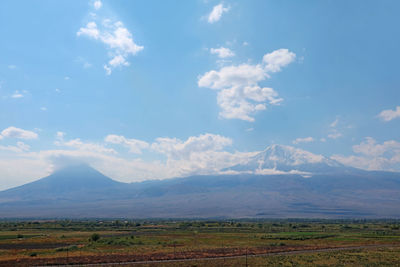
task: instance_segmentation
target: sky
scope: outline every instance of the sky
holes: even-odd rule
[[[400,77],[398,70],[400,39],[399,1],[339,0],[283,0],[218,1],[210,0],[176,1],[77,0],[41,1],[0,1],[0,140],[0,190],[23,184],[47,175],[56,169],[77,162],[86,162],[116,180],[128,182],[213,173],[244,161],[272,144],[288,145],[336,160],[344,164],[368,170],[400,171]]]

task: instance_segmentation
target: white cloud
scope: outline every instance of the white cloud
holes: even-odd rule
[[[215,6],[214,6],[212,10],[208,16],[208,23],[214,23],[220,20],[221,18],[223,13],[225,13],[229,11],[229,7],[224,7],[223,4],[219,4]]]
[[[17,147],[21,149],[21,151],[28,151],[30,150],[30,146],[20,141],[17,142]]]
[[[337,127],[339,123],[339,118],[336,118],[333,122],[329,124],[329,132],[330,132],[327,136],[327,138],[333,139],[337,139],[343,137],[343,136],[342,132],[337,129],[339,127]],[[346,127],[349,128],[349,127],[350,126]]]
[[[9,148],[19,153],[10,154],[7,150],[2,155],[0,147],[0,174],[9,173],[8,168],[18,166],[17,162],[25,163],[29,160],[30,164],[22,164],[17,172],[21,171],[19,175],[13,174],[6,177],[16,177],[20,184],[27,181],[30,177],[29,172],[23,168],[37,169],[42,168],[40,177],[46,175],[49,171],[74,163],[83,162],[91,165],[107,175],[118,180],[128,182],[150,179],[159,179],[200,174],[216,174],[222,169],[244,162],[249,156],[253,156],[254,152],[247,153],[239,152],[229,152],[224,149],[232,145],[232,139],[222,136],[208,133],[190,137],[185,140],[174,138],[157,138],[151,146],[143,141],[126,138],[122,136],[110,135],[104,138],[111,143],[120,144],[126,146],[134,147],[138,144],[143,145],[138,149],[146,149],[146,153],[157,153],[165,156],[165,160],[145,160],[136,158],[132,159],[117,153],[103,144],[84,142],[80,139],[65,140],[65,133],[57,132],[54,143],[61,148],[54,150],[44,150],[36,152],[30,152],[22,150],[29,148],[24,146]],[[0,176],[1,184],[7,183],[11,186],[19,185],[17,183],[12,184],[2,181]],[[10,163],[4,166],[3,162]],[[11,155],[15,155],[13,161]]]
[[[81,64],[84,69],[90,68],[92,65],[92,64],[88,62],[85,58],[78,56],[80,57],[77,57],[75,61],[80,64]]]
[[[400,118],[400,106],[398,106],[393,110],[384,110],[377,115],[380,119],[386,122],[390,121],[396,118]]]
[[[100,153],[113,154],[117,154],[117,153],[114,149],[108,148],[100,144],[92,143],[88,142],[84,142],[79,138],[78,138],[67,141],[62,140],[58,140],[54,143],[60,146],[69,147],[77,149],[79,151],[87,152]]]
[[[64,142],[64,138],[66,134],[64,132],[58,131],[56,134],[56,142],[60,142]],[[59,143],[55,143],[57,144]]]
[[[40,110],[45,111],[47,111],[47,108],[45,107],[41,107]]]
[[[58,88],[57,88],[54,90],[58,93],[60,93],[62,91]]]
[[[337,118],[329,125],[331,128],[335,128],[337,125],[339,121],[339,119]]]
[[[112,58],[109,62],[109,65],[113,67],[124,65],[122,66],[129,66],[129,65],[128,61],[127,63],[124,57],[120,55],[115,56],[113,59]]]
[[[10,145],[6,146],[0,145],[0,152],[4,152],[20,153],[29,150],[30,146],[27,145],[21,142],[20,144],[17,144],[17,146],[12,146]]]
[[[102,2],[98,0],[96,1],[95,1],[93,5],[96,10],[99,10],[102,6]]]
[[[328,138],[335,139],[337,139],[343,136],[342,133],[341,133],[337,131],[332,132],[334,133],[328,134]]]
[[[155,151],[161,153],[167,156],[166,168],[175,176],[184,176],[198,174],[205,174],[218,173],[221,169],[229,167],[233,165],[241,163],[251,155],[254,153],[245,153],[237,152],[231,153],[224,150],[224,148],[232,145],[232,139],[222,136],[208,133],[197,136],[193,136],[184,141],[174,138],[157,138],[156,141],[150,147]]]
[[[24,96],[25,95],[21,92],[17,90],[10,96],[13,98],[23,98]]]
[[[314,138],[312,137],[306,137],[304,138],[297,138],[292,142],[293,144],[306,143],[313,142],[314,140]]]
[[[389,152],[400,152],[400,143],[393,140],[387,141],[386,141],[382,144],[377,144],[375,140],[371,137],[366,137],[364,142],[362,142],[358,145],[353,146],[353,151],[357,153],[363,154],[369,156],[381,156],[386,153]]]
[[[287,49],[280,49],[276,50],[271,53],[265,54],[263,58],[263,63],[267,65],[265,65],[265,70],[268,72],[277,72],[281,71],[281,68],[286,66],[295,60],[296,56],[296,54],[292,52],[291,52]]]
[[[74,148],[82,152],[104,153],[107,154],[117,154],[117,153],[114,149],[108,148],[101,144],[99,144],[88,142],[83,142],[80,138],[72,139],[67,141],[64,139],[66,134],[64,132],[58,131],[56,134],[54,144],[58,146],[65,147]]]
[[[111,75],[112,71],[111,68],[106,65],[104,65],[103,68],[105,69],[106,73],[106,75]]]
[[[370,137],[366,137],[365,140],[358,145],[353,145],[353,151],[359,155],[344,156],[340,155],[333,155],[332,158],[344,164],[363,169],[372,170],[385,170],[400,171],[400,143],[396,141],[392,140],[386,141],[379,145],[374,138]]]
[[[147,148],[150,146],[147,142],[135,139],[130,139],[123,137],[125,136],[112,135],[114,134],[106,136],[105,141],[106,142],[114,144],[120,144],[125,146],[128,147],[131,153],[140,154],[142,153],[142,150]]]
[[[186,141],[182,141],[178,139],[174,138],[157,138],[155,142],[151,146],[152,149],[158,152],[166,155],[171,158],[177,159],[182,158],[189,159],[193,153],[222,150],[223,148],[232,144],[232,139],[218,135],[206,133],[198,136],[189,137]]]
[[[8,65],[8,68],[11,69],[16,69],[16,66],[14,65]]]
[[[109,19],[105,19],[99,27],[96,22],[92,21],[88,23],[85,27],[81,27],[77,33],[78,36],[86,36],[93,39],[100,41],[105,44],[109,51],[109,55],[111,58],[108,63],[109,64],[103,65],[107,75],[111,74],[113,68],[120,66],[129,66],[129,62],[127,60],[128,56],[135,55],[140,51],[145,48],[136,44],[133,39],[132,35],[129,31],[123,24],[120,20],[114,23]]]
[[[229,48],[221,47],[219,48],[211,48],[210,51],[211,54],[218,54],[216,55],[220,58],[226,58],[235,56],[235,53],[231,50]]]
[[[64,79],[66,80],[70,80],[70,77],[69,76],[65,76]]]
[[[37,139],[38,137],[37,133],[30,131],[18,128],[12,126],[5,129],[1,132],[1,135],[4,137],[10,138],[25,139]]]
[[[250,121],[255,121],[252,115],[258,111],[266,109],[267,104],[278,105],[283,99],[278,97],[278,93],[274,89],[266,87],[260,87],[258,83],[269,78],[269,72],[276,72],[281,70],[282,67],[292,62],[286,58],[281,60],[282,54],[295,54],[284,49],[279,49],[277,53],[273,52],[264,56],[270,55],[274,55],[263,61],[263,64],[244,64],[236,66],[227,66],[222,68],[218,71],[212,70],[199,77],[198,84],[199,87],[207,87],[218,91],[217,101],[222,110],[219,115],[223,118],[232,119],[238,119]],[[283,50],[287,52],[282,53]]]
[[[85,35],[87,36],[95,39],[99,39],[100,35],[100,31],[98,30],[97,25],[95,22],[90,22],[88,23],[87,23],[86,27],[81,27],[77,33],[78,36]]]

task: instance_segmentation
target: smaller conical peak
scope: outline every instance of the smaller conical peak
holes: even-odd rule
[[[84,163],[80,163],[76,164],[73,164],[61,167],[56,169],[53,173],[53,174],[68,173],[99,173],[99,171],[98,171],[89,165]]]

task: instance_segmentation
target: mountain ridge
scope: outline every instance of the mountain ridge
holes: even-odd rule
[[[90,218],[113,217],[140,218],[204,218],[215,217],[238,218],[248,217],[257,218],[382,218],[400,218],[400,173],[361,170],[349,167],[318,155],[289,147],[270,146],[241,165],[242,171],[232,174],[196,175],[187,177],[131,183],[124,183],[113,180],[89,166],[74,166],[59,170],[52,174],[37,181],[0,192],[0,213],[2,218],[10,217],[17,218],[37,217],[56,218]],[[276,171],[266,175],[256,171],[271,167]]]

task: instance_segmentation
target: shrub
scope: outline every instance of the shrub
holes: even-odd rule
[[[95,242],[99,240],[100,239],[100,235],[96,233],[93,233],[90,238],[90,241],[94,241]]]

